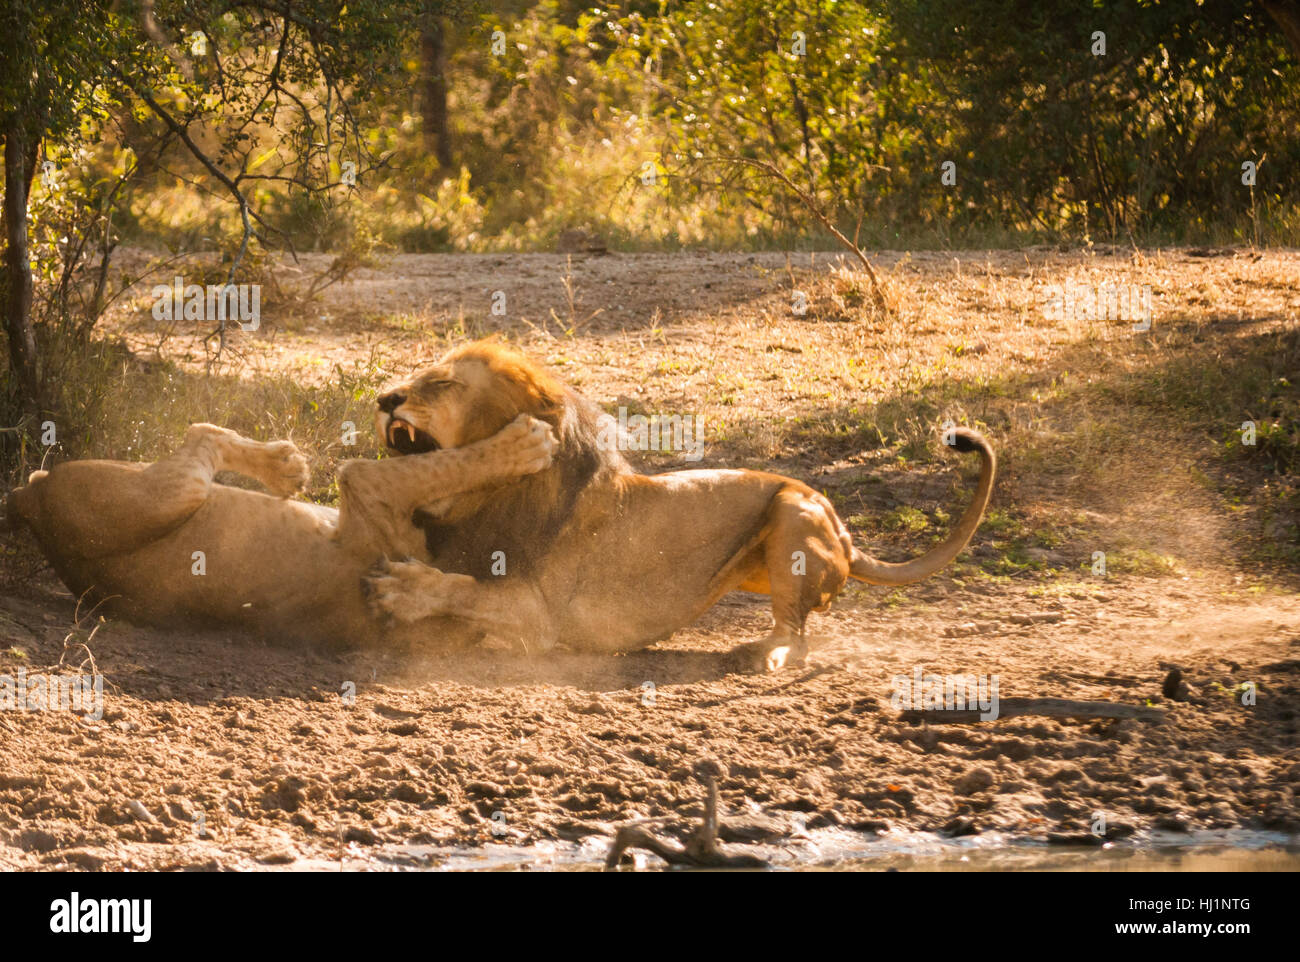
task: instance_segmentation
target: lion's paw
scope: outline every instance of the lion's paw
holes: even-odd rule
[[[731,650],[730,655],[736,670],[748,673],[776,673],[786,668],[803,667],[806,663],[808,648],[803,639],[775,639],[770,637],[761,642],[751,642],[738,645]]]

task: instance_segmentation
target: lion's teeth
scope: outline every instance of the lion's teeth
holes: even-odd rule
[[[408,422],[404,422],[404,426],[408,434],[410,440],[413,445],[416,441],[416,433],[414,427]]]

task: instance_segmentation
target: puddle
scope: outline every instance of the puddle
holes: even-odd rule
[[[1300,871],[1300,836],[1249,830],[1153,833],[1099,847],[1050,845],[993,832],[954,840],[927,833],[895,832],[885,836],[866,836],[837,829],[823,829],[774,844],[746,846],[742,849],[766,858],[777,871],[1215,871]],[[491,844],[475,848],[426,845],[385,846],[367,850],[353,849],[343,861],[304,860],[285,867],[298,871],[592,871],[602,869],[609,839],[595,835],[580,842],[541,842],[526,846]],[[638,869],[661,870],[665,863],[649,853],[636,853]]]

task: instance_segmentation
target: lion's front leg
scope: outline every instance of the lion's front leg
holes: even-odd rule
[[[463,620],[500,639],[520,646],[529,653],[544,653],[554,646],[555,638],[546,607],[534,589],[525,582],[482,582],[470,576],[445,572],[431,566],[415,562],[385,562],[378,563],[362,584],[373,612],[407,624],[434,617],[453,617]]]
[[[463,447],[373,461],[349,461],[339,469],[340,505],[338,540],[349,551],[363,559],[421,556],[424,550],[424,534],[412,524],[412,513],[429,503],[540,471],[549,466],[557,444],[549,424],[522,414],[494,436]]]

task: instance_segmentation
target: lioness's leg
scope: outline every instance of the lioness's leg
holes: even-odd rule
[[[291,441],[261,442],[246,438],[233,431],[208,424],[195,424],[188,430],[184,445],[172,458],[179,459],[190,457],[215,466],[213,472],[228,471],[244,475],[260,482],[273,494],[280,497],[289,497],[303,489],[309,479],[308,462]],[[208,484],[213,479],[207,475]]]
[[[161,537],[188,519],[207,499],[215,473],[222,470],[237,471],[262,481],[277,494],[288,496],[304,484],[308,475],[306,461],[290,442],[259,443],[210,424],[192,424],[182,445],[174,454],[148,465],[76,460],[57,465],[31,485],[34,503],[31,520],[44,540],[69,558],[91,559],[130,551]]]
[[[557,444],[549,426],[541,421],[522,414],[491,438],[462,447],[373,461],[347,461],[339,470],[340,505],[338,539],[345,549],[367,562],[384,557],[423,557],[425,550],[423,532],[412,523],[412,514],[419,508],[436,513],[439,501],[476,489],[536,472],[548,466]]]

